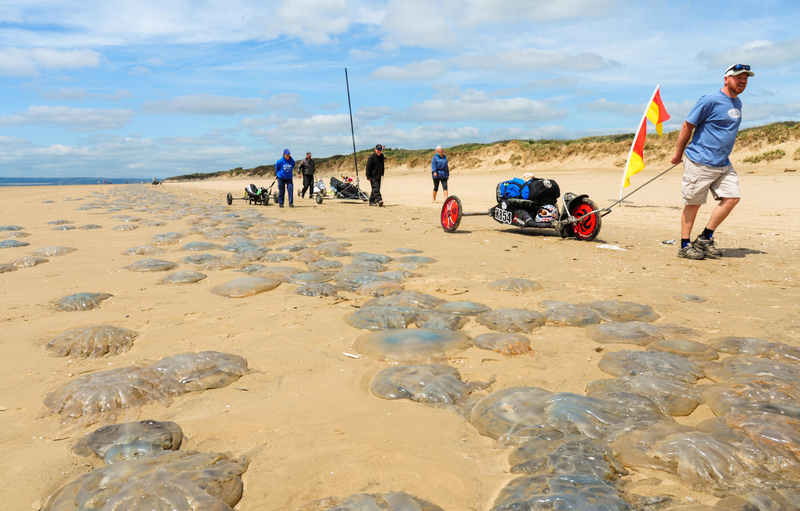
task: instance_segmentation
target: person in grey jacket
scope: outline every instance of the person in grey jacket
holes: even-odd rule
[[[311,157],[313,153],[307,152],[304,160],[299,164],[298,171],[299,171],[298,178],[302,175],[303,179],[303,186],[302,191],[299,192],[299,196],[303,198],[307,189],[309,193],[309,199],[313,199],[313,188],[314,184],[315,162]]]

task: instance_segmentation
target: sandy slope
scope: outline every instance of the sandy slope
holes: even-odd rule
[[[0,188],[0,223],[25,226],[30,247],[0,250],[0,263],[8,263],[34,249],[55,244],[79,249],[41,265],[0,275],[0,390],[0,487],[5,509],[36,509],[53,490],[99,464],[69,452],[77,433],[64,431],[53,416],[39,419],[46,394],[77,375],[188,351],[215,349],[245,356],[255,371],[226,388],[178,397],[169,409],[157,404],[147,406],[140,418],[177,421],[186,432],[185,449],[242,453],[258,449],[246,474],[241,510],[293,509],[315,498],[402,489],[451,510],[487,510],[502,486],[509,480],[508,449],[499,449],[458,414],[411,402],[390,402],[373,397],[367,390],[369,379],[385,364],[344,356],[360,333],[344,321],[366,298],[347,293],[340,299],[290,295],[291,285],[247,299],[225,299],[211,294],[208,289],[242,275],[231,271],[208,272],[209,279],[190,286],[157,286],[161,273],[132,273],[121,268],[143,257],[120,255],[123,250],[148,242],[152,234],[189,228],[186,219],[126,232],[109,230],[117,223],[103,210],[76,211],[82,202],[62,201],[121,186]],[[475,300],[493,307],[536,307],[541,300],[621,299],[649,304],[668,322],[701,329],[706,338],[732,334],[762,337],[800,346],[797,288],[800,278],[798,173],[784,173],[786,165],[740,167],[744,200],[717,235],[729,258],[695,262],[676,259],[676,247],[660,242],[678,237],[680,175],[677,170],[634,195],[633,203],[606,216],[599,239],[590,243],[562,239],[553,232],[506,229],[485,217],[465,217],[457,234],[444,234],[438,224],[439,204],[432,204],[428,172],[391,172],[384,181],[385,209],[331,200],[321,206],[299,198],[295,209],[234,204],[232,211],[258,210],[267,215],[326,227],[325,234],[353,242],[352,249],[385,254],[398,247],[414,247],[440,262],[415,271],[405,286],[452,300]],[[535,355],[512,358],[472,348],[449,360],[469,380],[497,379],[492,389],[534,385],[548,390],[582,393],[587,382],[608,377],[596,365],[600,355],[581,329],[545,327],[531,335]],[[130,352],[102,360],[70,361],[53,357],[41,347],[62,331],[90,324],[112,324],[141,333]],[[604,170],[536,170],[537,174],[558,180],[562,190],[587,193],[603,207],[619,194],[620,172]],[[495,183],[514,175],[513,171],[453,172],[450,187],[469,211],[483,211],[492,205]],[[238,195],[247,183],[223,180],[158,186],[156,193],[171,192],[191,204],[222,204],[227,191]],[[716,498],[687,490],[666,473],[634,471],[630,488],[642,494],[669,493],[711,503]],[[114,294],[99,310],[63,314],[48,308],[49,301],[81,290]],[[519,275],[541,282],[543,290],[517,297],[488,289],[488,281]],[[100,231],[52,231],[47,222],[61,218],[104,226]],[[691,292],[709,299],[703,304],[678,303],[672,296]],[[693,424],[712,415],[703,405],[682,422]],[[176,261],[188,253],[179,251],[180,243],[161,258]],[[471,321],[465,331],[474,335],[489,331]],[[627,345],[609,345],[611,351],[633,348]],[[124,211],[145,218],[154,215]],[[381,232],[361,232],[367,226]],[[609,244],[625,250],[603,249]],[[204,239],[193,235],[184,242]]]

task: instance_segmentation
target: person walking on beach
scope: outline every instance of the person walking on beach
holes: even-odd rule
[[[374,152],[368,159],[366,167],[366,176],[371,185],[371,194],[369,198],[369,206],[384,206],[380,190],[381,182],[384,172],[384,163],[383,146],[379,143],[375,148]]]
[[[448,195],[449,166],[447,159],[441,146],[437,146],[436,151],[432,159],[432,175],[434,188],[433,189],[433,202],[436,202],[436,198],[440,182],[442,186],[444,198],[447,199]]]
[[[722,252],[715,247],[714,232],[727,217],[740,200],[738,177],[729,158],[733,148],[741,121],[742,102],[738,97],[746,88],[749,77],[755,76],[748,65],[736,64],[725,69],[723,89],[700,98],[690,112],[680,131],[675,154],[671,160],[674,165],[684,161],[684,172],[681,189],[684,205],[681,220],[681,246],[677,257],[698,260],[705,259],[708,255],[716,257],[722,256]],[[706,227],[695,240],[691,241],[691,232],[700,206],[706,203],[709,190],[719,203],[712,212]],[[694,128],[691,144],[686,146]]]
[[[303,187],[299,195],[302,199],[308,189],[309,193],[309,199],[313,199],[313,188],[314,184],[315,162],[311,157],[313,153],[307,152],[304,160],[299,164],[298,168],[299,172],[298,177],[302,175],[303,181]]]
[[[288,188],[288,197],[289,207],[294,207],[293,202],[293,170],[296,162],[292,159],[289,149],[285,149],[281,158],[275,163],[276,177],[278,182],[279,190],[278,200],[280,209],[284,207],[284,201],[286,189]]]

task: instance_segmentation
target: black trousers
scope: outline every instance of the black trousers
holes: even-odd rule
[[[382,198],[380,190],[382,177],[378,177],[370,179],[371,189],[371,193],[368,201],[372,204],[376,204],[382,202]]]
[[[304,197],[306,190],[309,190],[309,197],[313,196],[313,192],[314,174],[303,174],[303,187],[301,192],[299,196]]]

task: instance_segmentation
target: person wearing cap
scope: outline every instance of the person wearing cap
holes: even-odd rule
[[[738,178],[729,158],[733,148],[741,121],[742,102],[738,97],[746,88],[749,77],[755,76],[749,65],[736,64],[725,69],[723,89],[700,98],[690,112],[679,133],[675,154],[670,161],[674,164],[685,163],[681,190],[684,204],[681,220],[681,246],[678,253],[678,257],[699,260],[704,259],[708,256],[720,257],[723,253],[715,247],[714,233],[741,199]],[[707,226],[695,240],[691,241],[691,232],[700,206],[706,203],[709,190],[719,203],[712,211]],[[687,147],[693,129],[691,143]]]
[[[372,190],[369,199],[369,205],[383,207],[383,202],[380,190],[381,182],[384,172],[384,163],[383,146],[379,143],[375,148],[374,152],[368,159],[366,167],[366,177],[370,182]]]
[[[433,202],[436,202],[436,198],[440,182],[442,186],[444,198],[447,199],[448,195],[448,190],[449,168],[448,162],[443,150],[442,146],[437,146],[436,151],[432,159],[432,175],[434,188],[433,189]]]
[[[303,182],[303,186],[302,191],[299,192],[299,196],[303,198],[307,189],[309,192],[309,199],[313,199],[313,188],[315,168],[315,161],[311,158],[312,154],[311,152],[307,152],[304,160],[302,160],[298,167],[299,174],[298,175],[298,179],[302,174]]]
[[[294,207],[293,202],[293,170],[296,162],[292,159],[289,149],[285,149],[281,158],[276,162],[275,167],[279,190],[278,200],[280,209],[284,207],[284,202],[286,189],[288,188],[288,197],[289,207]]]

